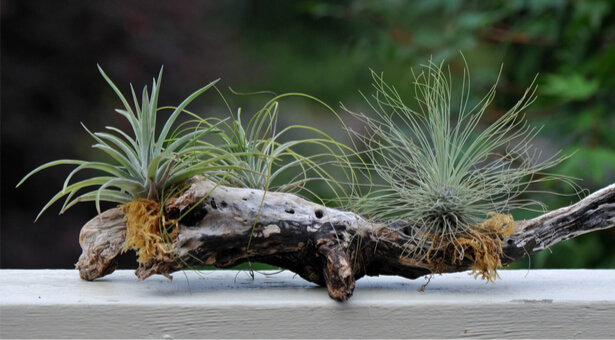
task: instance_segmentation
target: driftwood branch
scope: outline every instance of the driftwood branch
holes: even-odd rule
[[[433,264],[423,259],[408,258],[405,253],[406,247],[421,244],[411,240],[408,231],[411,226],[399,224],[373,223],[351,212],[329,208],[309,202],[292,194],[269,192],[263,197],[264,191],[217,186],[211,181],[195,178],[190,188],[164,206],[167,216],[174,219],[191,210],[180,220],[174,254],[162,260],[154,260],[140,265],[135,274],[140,280],[155,274],[166,275],[183,268],[211,265],[223,268],[249,261],[266,263],[291,270],[307,280],[327,287],[330,297],[344,302],[352,295],[355,281],[363,276],[397,275],[413,279],[432,273]],[[568,207],[557,210],[531,220],[518,222],[516,232],[502,240],[502,253],[501,260],[504,265],[547,248],[558,242],[590,232],[615,227],[615,183]],[[124,245],[125,227],[121,210],[116,208],[107,211],[92,220],[83,227],[80,237],[83,252],[77,264],[81,277],[89,281],[108,274],[115,270],[115,260]],[[439,265],[437,270],[442,273],[464,271],[471,268],[472,262],[467,257],[459,263]]]

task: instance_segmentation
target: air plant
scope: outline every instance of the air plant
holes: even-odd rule
[[[225,180],[230,186],[260,189],[266,191],[291,192],[302,194],[310,194],[315,199],[322,201],[321,197],[310,190],[306,185],[311,182],[324,182],[334,196],[341,200],[347,198],[346,189],[352,186],[344,185],[354,178],[348,155],[353,153],[352,149],[334,139],[321,130],[305,125],[293,125],[281,128],[277,125],[281,100],[287,97],[302,97],[312,100],[321,105],[337,116],[331,108],[321,101],[311,96],[299,93],[289,93],[275,96],[250,118],[246,126],[242,123],[241,108],[234,116],[230,110],[231,121],[220,124],[220,132],[216,136],[222,138],[223,143],[220,148],[226,150],[231,156],[222,160],[222,163],[239,166],[219,180]],[[313,137],[297,139],[292,136],[298,133]],[[348,178],[344,183],[335,178],[340,174]],[[310,150],[309,155],[305,155],[297,150],[301,148]]]
[[[220,132],[215,136],[222,139],[222,144],[215,144],[229,156],[220,161],[232,170],[218,176],[215,181],[235,187],[259,189],[265,193],[270,191],[281,192],[290,192],[304,196],[308,196],[325,204],[324,198],[309,188],[316,183],[324,184],[338,204],[349,199],[348,189],[354,188],[349,183],[356,179],[349,156],[355,154],[351,148],[335,140],[321,130],[306,125],[292,125],[278,130],[278,122],[280,101],[287,97],[300,97],[312,100],[326,108],[338,118],[337,113],[323,102],[311,96],[300,93],[289,93],[275,96],[249,119],[247,125],[242,124],[241,107],[234,116],[229,106],[230,122],[225,121],[220,124]],[[253,227],[256,227],[262,206],[266,200],[264,194]],[[312,138],[294,138],[295,132]],[[309,150],[309,155],[305,155],[297,150],[301,148]],[[250,248],[253,233],[251,233],[246,249]],[[338,176],[345,176],[346,181],[340,181]]]
[[[152,91],[150,96],[146,87],[142,90],[141,103],[131,84],[131,91],[134,103],[134,109],[116,86],[99,66],[99,71],[124,105],[123,109],[114,110],[127,120],[131,126],[134,137],[115,127],[107,126],[108,132],[92,132],[83,126],[96,142],[92,148],[103,150],[114,162],[89,161],[66,159],[53,161],[40,166],[29,173],[16,185],[19,186],[31,176],[45,169],[59,165],[73,165],[77,167],[67,176],[62,188],[42,209],[36,219],[54,203],[64,199],[60,212],[63,213],[77,203],[82,202],[94,201],[99,214],[101,201],[121,204],[127,221],[127,236],[124,250],[135,249],[139,251],[139,262],[146,262],[155,257],[159,257],[169,253],[169,238],[175,237],[166,227],[173,226],[172,221],[166,221],[161,206],[164,196],[195,175],[229,168],[218,161],[226,156],[216,147],[201,141],[205,135],[217,132],[216,125],[205,119],[191,120],[173,129],[173,125],[189,103],[213,86],[217,80],[191,94],[180,105],[175,108],[165,122],[160,132],[156,133],[159,94],[163,69],[161,68],[158,78],[153,80]],[[99,175],[72,183],[73,176],[84,170],[97,170]]]
[[[476,106],[469,108],[470,78],[466,66],[460,93],[459,111],[454,113],[451,104],[453,98],[450,68],[447,75],[442,66],[430,62],[419,75],[414,74],[415,95],[420,108],[418,112],[406,106],[396,89],[386,84],[382,76],[372,72],[376,92],[372,100],[366,99],[375,113],[375,118],[361,113],[351,113],[365,123],[367,133],[353,132],[364,144],[367,153],[372,162],[370,172],[382,182],[373,184],[371,192],[355,199],[354,208],[373,219],[401,221],[408,226],[409,241],[406,248],[406,256],[431,262],[436,273],[442,262],[433,261],[438,253],[451,263],[462,261],[466,256],[473,261],[475,273],[490,281],[497,277],[496,268],[500,266],[501,238],[512,233],[516,226],[509,212],[514,209],[543,209],[542,203],[522,198],[521,194],[533,183],[561,177],[545,174],[545,170],[560,162],[563,158],[557,155],[544,160],[531,144],[539,130],[528,125],[522,113],[535,99],[536,87],[533,83],[511,109],[481,131],[479,125],[496,92],[496,83]]]

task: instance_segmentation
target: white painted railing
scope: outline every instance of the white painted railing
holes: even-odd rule
[[[82,281],[75,270],[0,270],[0,338],[407,338],[473,337],[478,338],[615,338],[615,270],[500,270],[501,279],[494,284],[487,284],[464,273],[435,276],[423,292],[416,291],[426,281],[422,279],[412,281],[396,277],[367,277],[358,281],[353,297],[347,302],[339,303],[329,298],[326,289],[318,287],[289,272],[277,273],[256,273],[253,280],[247,272],[217,271],[175,273],[173,282],[159,276],[138,282],[131,271],[121,270],[94,282]]]

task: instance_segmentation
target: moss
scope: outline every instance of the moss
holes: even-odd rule
[[[511,235],[516,229],[516,225],[511,215],[501,214],[492,212],[488,214],[488,219],[476,226],[470,226],[459,235],[454,235],[454,237],[448,237],[444,240],[439,236],[435,236],[427,256],[427,260],[432,266],[432,270],[437,273],[442,272],[443,266],[450,265],[459,265],[466,258],[473,260],[472,271],[476,279],[480,275],[482,279],[492,282],[499,277],[497,273],[497,268],[501,267],[502,241],[503,237]],[[443,248],[443,254],[442,258],[437,258],[433,250]]]
[[[177,222],[174,220],[167,221],[161,209],[160,203],[156,201],[148,199],[135,199],[128,203],[122,205],[122,209],[127,228],[125,241],[123,251],[133,250],[137,251],[138,259],[138,263],[146,263],[152,260],[162,260],[173,252],[173,244],[177,239],[178,233]]]

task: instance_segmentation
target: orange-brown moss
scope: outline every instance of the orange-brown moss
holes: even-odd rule
[[[159,202],[148,199],[134,199],[134,200],[122,206],[122,209],[127,228],[124,246],[122,251],[125,252],[132,249],[137,251],[138,259],[138,263],[146,263],[154,259],[161,260],[173,252],[172,245],[177,239],[178,232],[174,221],[167,221],[165,217],[161,212],[161,206]]]
[[[476,229],[476,233],[480,241],[473,243],[471,247],[475,257],[472,269],[475,278],[481,275],[483,279],[493,282],[498,277],[497,268],[502,266],[501,261],[502,247],[501,243],[503,237],[511,235],[516,229],[516,225],[511,215],[491,213],[491,217],[479,225]]]
[[[501,257],[502,249],[501,242],[503,237],[511,235],[516,230],[516,225],[511,215],[495,213],[489,213],[487,220],[476,226],[471,226],[461,234],[444,241],[438,236],[434,237],[432,244],[432,248],[428,251],[427,260],[432,264],[432,270],[437,273],[442,271],[442,266],[449,264],[451,265],[460,264],[465,257],[473,261],[472,272],[476,279],[479,275],[483,279],[492,282],[499,277],[497,273],[497,268],[501,267]],[[436,259],[433,251],[437,249],[443,249],[443,259]]]

